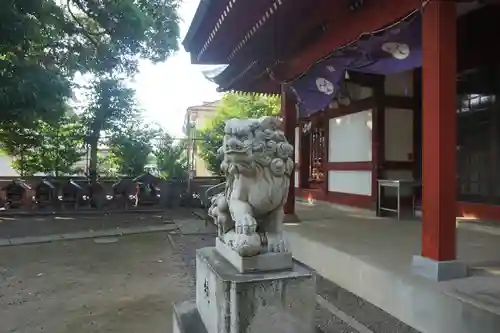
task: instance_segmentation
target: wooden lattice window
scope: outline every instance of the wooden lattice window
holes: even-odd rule
[[[492,150],[494,141],[499,139],[494,132],[494,110],[495,96],[474,94],[460,96],[457,111],[457,164],[458,182],[457,186],[459,200],[483,202],[494,202],[492,190],[498,185],[492,177],[492,167],[497,157]]]
[[[469,94],[463,95],[458,95],[458,104],[457,113],[462,114],[462,113],[471,112],[486,111],[490,109],[494,104],[496,99],[496,95]]]
[[[324,181],[325,164],[325,133],[323,128],[313,127],[310,134],[310,143],[311,151],[310,155],[309,174],[309,183],[318,183]]]

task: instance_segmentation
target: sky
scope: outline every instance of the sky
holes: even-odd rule
[[[214,101],[221,97],[221,94],[216,92],[216,85],[205,78],[201,71],[203,67],[190,64],[190,56],[184,49],[180,44],[180,50],[165,62],[154,65],[147,61],[141,61],[139,71],[132,86],[136,90],[136,94],[139,105],[144,111],[144,116],[147,121],[156,122],[175,137],[183,137],[182,128],[184,117],[187,107],[200,104],[205,101]],[[181,19],[180,26],[181,42],[188,29],[200,0],[184,0],[179,11]]]

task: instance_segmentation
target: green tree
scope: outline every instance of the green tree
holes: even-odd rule
[[[156,164],[162,178],[169,179],[183,179],[187,178],[187,159],[185,142],[174,142],[172,136],[167,133],[163,133],[163,134],[155,148],[154,155],[156,159]]]
[[[116,2],[104,1],[86,1],[72,0],[84,18],[74,18],[86,33],[86,37],[95,47],[98,60],[92,68],[96,78],[92,84],[91,93],[94,97],[88,107],[89,121],[88,142],[90,146],[90,156],[89,171],[92,182],[96,180],[97,172],[97,148],[100,136],[103,131],[110,133],[116,132],[134,116],[135,108],[134,102],[135,98],[132,90],[125,87],[122,79],[134,74],[137,70],[137,59],[141,57],[156,62],[163,61],[171,54],[178,49],[178,39],[179,35],[177,10],[179,2],[175,0],[164,1],[156,0],[132,0]],[[119,134],[117,138],[126,138],[127,134]],[[67,9],[71,12],[71,5]]]
[[[100,77],[93,80],[90,88],[87,92],[87,97],[89,101],[84,113],[84,119],[87,129],[87,142],[90,148],[89,171],[89,175],[92,181],[96,181],[97,177],[98,153],[99,140],[104,132],[113,137],[114,142],[118,144],[129,137],[131,128],[124,128],[126,124],[131,122],[136,119],[138,115],[138,111],[135,104],[134,91],[126,86],[123,80],[116,78],[106,78]]]
[[[98,176],[105,177],[114,178],[118,176],[118,166],[117,166],[113,156],[108,154],[106,155],[98,155],[98,161],[97,170]]]
[[[58,176],[62,174],[70,174],[76,172],[75,164],[82,159],[85,153],[83,148],[84,144],[84,128],[80,122],[71,119],[67,117],[64,117],[54,124],[42,121],[37,122],[36,130],[30,129],[18,134],[20,138],[16,138],[10,145],[4,144],[4,150],[9,154],[16,157],[13,162],[13,167],[23,176],[32,175],[40,172],[49,175]],[[19,146],[14,145],[18,142],[24,142]]]
[[[2,152],[15,158],[13,167],[19,172],[21,176],[26,176],[33,167],[24,162],[25,160],[24,156],[41,145],[42,137],[32,128],[14,127],[9,131],[5,131],[3,128],[0,132],[0,143]]]
[[[96,0],[5,0],[0,14],[0,85],[0,129],[5,133],[9,131],[26,131],[40,120],[54,123],[63,113],[63,107],[70,96],[72,88],[77,88],[72,82],[74,73],[91,73],[96,79],[89,89],[98,97],[91,99],[88,109],[95,111],[100,109],[100,116],[96,116],[90,127],[92,152],[91,164],[94,176],[97,162],[95,141],[96,133],[106,129],[110,121],[101,115],[114,114],[113,105],[128,104],[129,99],[117,81],[126,77],[132,77],[137,71],[137,62],[141,58],[156,62],[163,61],[178,49],[179,19],[177,14],[179,0],[124,0],[118,1]],[[15,134],[7,138],[9,144],[21,136]],[[126,100],[119,102],[120,97]]]
[[[197,138],[202,139],[197,141],[199,155],[206,161],[208,170],[216,174],[220,174],[220,161],[218,160],[217,151],[223,142],[225,121],[232,118],[258,118],[264,116],[278,116],[280,112],[280,98],[276,96],[267,96],[231,93],[226,93],[217,106],[215,117],[203,128],[197,134]]]
[[[57,41],[64,37],[65,21],[61,8],[51,1],[35,0],[31,1],[11,0],[3,2],[0,12],[0,54],[0,118],[0,128],[6,132],[17,129],[23,130],[35,124],[37,120],[52,121],[62,116],[64,103],[70,95],[70,74],[59,59],[64,58],[52,51]],[[17,136],[14,135],[7,140],[11,141]]]
[[[144,168],[148,161],[153,150],[153,139],[158,136],[159,130],[146,125],[135,124],[118,133],[113,135],[108,144],[111,151],[112,159],[117,168],[119,174],[121,174],[135,177],[144,173]]]

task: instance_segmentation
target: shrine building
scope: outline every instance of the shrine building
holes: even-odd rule
[[[263,0],[253,1],[239,0],[217,1],[202,0],[183,43],[194,64],[221,65],[210,77],[222,91],[281,95],[285,135],[295,147],[296,170],[285,212],[293,215],[296,197],[311,199],[388,214],[386,207],[398,214],[421,217],[421,254],[413,258],[413,265],[422,268],[424,276],[437,281],[464,277],[466,268],[456,261],[456,218],[461,217],[500,222],[500,114],[500,48],[493,46],[500,27],[500,5],[495,1],[395,0]]]

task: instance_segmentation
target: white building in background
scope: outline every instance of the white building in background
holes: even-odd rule
[[[0,177],[17,177],[20,175],[19,174],[16,170],[12,168],[11,163],[12,165],[12,157],[7,155],[0,155]]]
[[[205,161],[197,154],[196,147],[196,140],[194,140],[197,130],[201,129],[211,120],[215,117],[216,112],[216,108],[220,101],[219,100],[212,102],[204,102],[200,105],[188,107],[186,111],[183,128],[183,132],[188,138],[188,155],[191,174],[195,177],[206,177],[214,175],[207,168]]]

